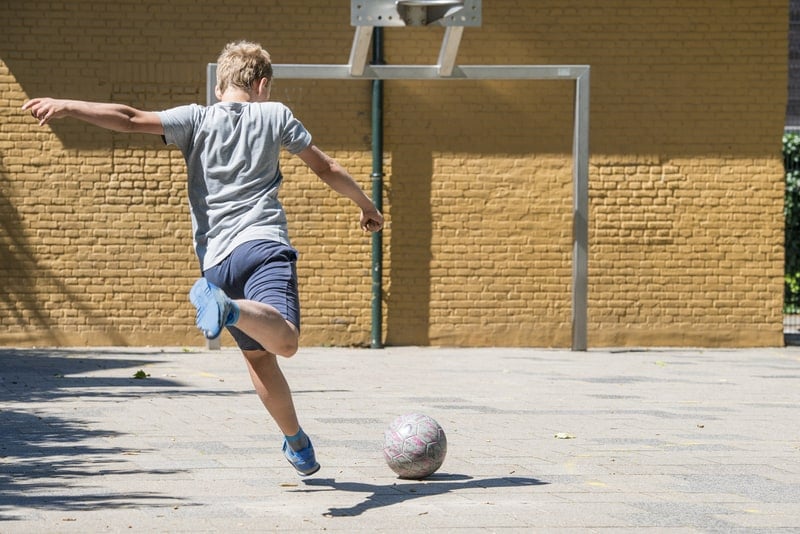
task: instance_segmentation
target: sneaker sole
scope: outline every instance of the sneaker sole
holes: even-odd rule
[[[303,477],[308,476],[310,476],[316,473],[321,469],[321,465],[317,464],[315,468],[312,470],[308,472],[303,472],[299,471],[289,460],[289,462],[299,475]]]
[[[215,295],[215,290],[206,279],[202,278],[197,280],[190,290],[190,300],[195,307],[199,309],[201,304],[205,305],[204,311],[205,315],[209,313],[208,306],[213,304],[213,308],[216,312],[216,322],[213,326],[215,330],[210,330],[203,327],[198,324],[197,325],[207,339],[216,339],[221,334],[223,326],[223,320],[222,315],[224,311],[220,309],[220,304]]]

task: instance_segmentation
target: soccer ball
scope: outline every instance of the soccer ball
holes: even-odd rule
[[[383,453],[388,466],[403,479],[421,479],[430,475],[440,468],[445,458],[447,447],[447,442],[445,433],[441,426],[432,418],[422,414],[415,413],[398,416],[385,431]]]

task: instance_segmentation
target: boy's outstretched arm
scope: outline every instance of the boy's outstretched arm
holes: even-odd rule
[[[345,169],[340,166],[337,162],[312,144],[297,154],[321,180],[327,184],[335,191],[350,199],[358,205],[361,210],[361,217],[360,224],[362,229],[371,232],[377,232],[383,228],[384,218],[375,206]]]
[[[163,126],[157,113],[143,111],[126,105],[109,103],[103,103],[47,98],[35,98],[28,101],[22,106],[22,110],[28,110],[34,118],[39,119],[39,125],[44,125],[54,119],[70,117],[107,129],[122,132],[132,132],[164,135]]]

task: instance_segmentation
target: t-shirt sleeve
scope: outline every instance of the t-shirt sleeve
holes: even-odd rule
[[[281,143],[286,150],[293,154],[297,154],[306,148],[311,145],[312,139],[311,134],[307,131],[303,125],[293,114],[289,108],[284,106],[284,126],[281,133]]]
[[[164,139],[167,144],[173,144],[179,147],[182,151],[186,152],[190,145],[193,137],[194,127],[198,122],[198,118],[201,111],[201,106],[194,104],[172,108],[158,113],[164,129]]]

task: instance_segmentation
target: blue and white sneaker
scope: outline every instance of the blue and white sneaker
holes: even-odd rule
[[[284,440],[283,447],[284,455],[300,476],[308,476],[318,472],[321,466],[316,460],[313,446],[309,438],[308,446],[300,451],[295,451],[291,448],[286,440]]]
[[[197,309],[196,318],[196,325],[208,339],[214,339],[219,336],[224,326],[235,324],[239,316],[239,308],[222,290],[202,277],[196,281],[189,294],[190,300]]]

